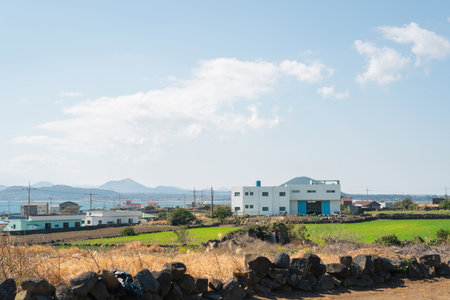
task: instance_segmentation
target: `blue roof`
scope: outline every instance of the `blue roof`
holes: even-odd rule
[[[9,219],[7,220],[22,219],[27,219],[27,217],[25,216],[11,216],[7,218]]]

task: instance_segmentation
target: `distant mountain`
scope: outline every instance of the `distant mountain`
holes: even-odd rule
[[[115,181],[109,181],[99,187],[101,189],[110,190],[121,193],[147,193],[152,192],[152,189],[141,184],[131,179],[128,178],[126,179]]]
[[[190,191],[176,187],[170,186],[158,186],[154,188],[149,189],[154,193],[169,193],[176,194],[180,193],[180,194],[188,192],[190,192]]]
[[[38,182],[30,186],[34,188],[49,187],[53,186],[55,184],[49,183],[51,182],[41,181],[42,182]]]
[[[0,185],[0,190],[3,190],[7,188],[7,186]]]
[[[320,184],[321,182],[316,180],[309,177],[303,176],[299,177],[296,177],[280,185],[281,186],[283,186],[287,184],[310,184],[311,181],[317,184]]]

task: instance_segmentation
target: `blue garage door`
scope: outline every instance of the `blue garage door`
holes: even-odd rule
[[[306,215],[306,201],[298,201],[298,214],[302,215]]]
[[[326,201],[321,201],[321,208],[322,214],[330,215],[330,201],[328,200]]]

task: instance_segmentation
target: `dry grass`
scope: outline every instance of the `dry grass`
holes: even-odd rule
[[[119,248],[99,251],[83,250],[76,248],[58,249],[48,246],[14,246],[8,243],[8,239],[4,238],[0,243],[0,280],[7,278],[14,278],[18,283],[27,278],[38,276],[44,277],[53,284],[57,285],[65,282],[83,272],[90,271],[121,269],[134,275],[145,267],[152,271],[161,269],[166,262],[179,261],[186,264],[188,273],[192,275],[223,280],[231,277],[235,269],[244,267],[244,254],[249,253],[256,253],[271,258],[279,252],[284,251],[291,254],[291,257],[300,257],[309,251],[318,254],[325,263],[337,262],[342,255],[375,254],[385,257],[393,258],[398,256],[395,249],[375,246],[366,248],[359,248],[352,245],[341,245],[333,247],[311,248],[301,245],[288,245],[282,246],[248,238],[242,240],[230,241],[221,244],[219,248],[203,251],[189,251],[171,253],[157,246],[144,246],[139,243],[131,243]],[[448,254],[450,249],[446,247],[443,251]]]

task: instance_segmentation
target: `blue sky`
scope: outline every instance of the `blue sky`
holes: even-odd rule
[[[450,4],[446,1],[376,1],[283,1],[158,1],[0,1],[0,184],[8,185],[39,181],[83,185],[130,177],[148,186],[173,185],[189,188],[194,187],[248,185],[259,179],[266,185],[279,184],[295,176],[308,176],[319,179],[341,179],[344,192],[362,192],[368,187],[373,193],[443,193],[445,186],[450,186],[449,125],[450,99]]]

